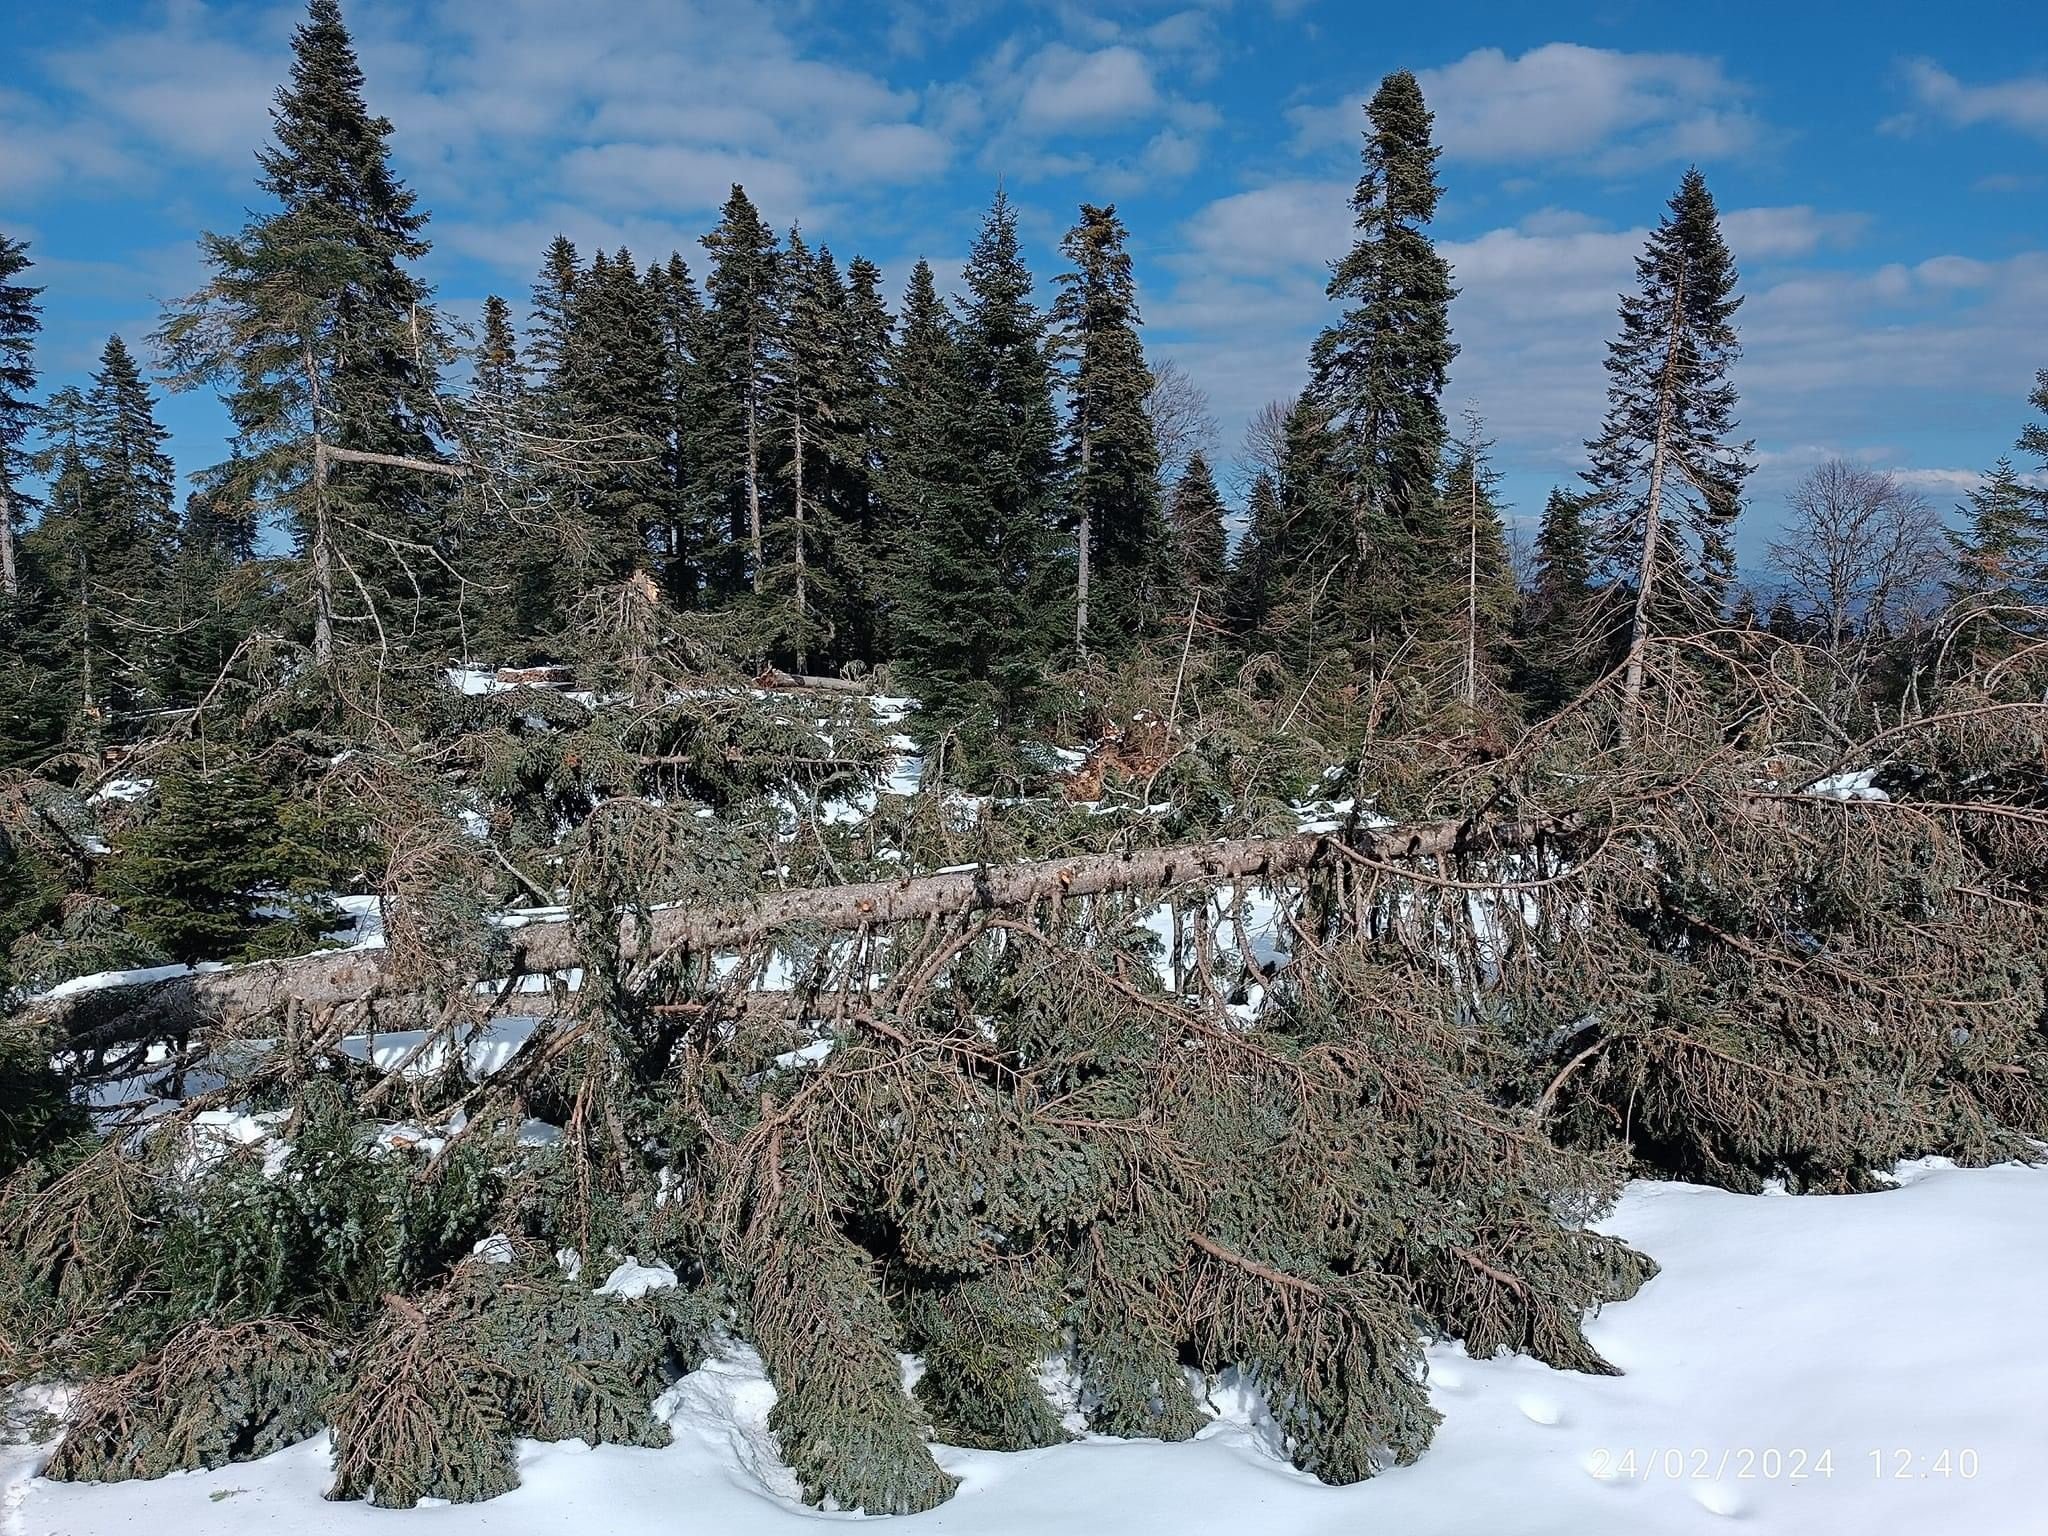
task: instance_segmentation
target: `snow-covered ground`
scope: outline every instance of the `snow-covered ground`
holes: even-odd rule
[[[1636,1183],[1608,1225],[1659,1259],[1664,1272],[1631,1301],[1606,1308],[1588,1334],[1627,1375],[1605,1379],[1557,1372],[1520,1357],[1472,1362],[1455,1347],[1430,1352],[1432,1397],[1445,1416],[1435,1444],[1418,1464],[1349,1488],[1324,1488],[1279,1460],[1241,1401],[1194,1443],[1090,1441],[1019,1455],[940,1450],[964,1485],[952,1503],[890,1529],[1004,1536],[1115,1530],[1122,1536],[1342,1536],[1377,1530],[1412,1536],[1680,1536],[1736,1528],[1788,1536],[2021,1536],[2048,1531],[2048,1463],[2039,1411],[2048,1337],[2037,1281],[2048,1256],[2048,1168],[1960,1170],[1932,1161],[1903,1168],[1900,1189],[1856,1197],[1744,1197],[1680,1184]],[[13,1536],[244,1536],[448,1536],[714,1532],[721,1536],[793,1536],[828,1518],[793,1503],[763,1423],[773,1395],[748,1351],[734,1350],[668,1394],[676,1443],[662,1450],[526,1444],[521,1489],[492,1503],[395,1513],[319,1499],[328,1477],[325,1437],[253,1463],[144,1483],[78,1487],[34,1481],[35,1452],[0,1450],[0,1527]]]

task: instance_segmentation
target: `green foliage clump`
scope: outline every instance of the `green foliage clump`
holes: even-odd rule
[[[335,1389],[339,1346],[317,1329],[275,1318],[223,1324],[196,1323],[174,1335],[157,1351],[127,1371],[89,1382],[72,1408],[70,1426],[42,1474],[63,1481],[116,1481],[257,1459],[317,1433],[326,1423],[329,1399]]]

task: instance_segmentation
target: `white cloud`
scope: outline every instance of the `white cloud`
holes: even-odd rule
[[[1739,262],[1807,255],[1823,247],[1847,246],[1857,239],[1870,221],[1859,213],[1821,212],[1807,205],[1739,209],[1724,213],[1721,219],[1722,234]]]
[[[2034,75],[1986,85],[1967,85],[1930,59],[1911,59],[1905,67],[1908,86],[1919,108],[1956,127],[1990,123],[2048,139],[2048,75]],[[1886,126],[1902,130],[1914,126],[1913,117],[1892,118]]]
[[[792,167],[778,160],[688,145],[615,143],[576,149],[560,161],[560,181],[565,191],[605,210],[657,213],[690,213],[716,209],[725,201],[734,182],[745,184],[752,199],[773,217],[792,217],[804,208],[804,181]]]
[[[1087,53],[1057,42],[1042,49],[1028,62],[1019,112],[1024,123],[1040,129],[1063,131],[1123,121],[1155,112],[1160,102],[1149,59],[1135,48],[1119,44]]]
[[[1223,197],[1206,205],[1183,226],[1184,264],[1212,271],[1243,275],[1273,275],[1293,269],[1316,266],[1340,255],[1351,239],[1353,224],[1348,202],[1350,187],[1340,182],[1294,179]]]
[[[1437,136],[1448,156],[1510,164],[1583,158],[1583,168],[1602,173],[1670,160],[1717,158],[1744,152],[1756,142],[1760,128],[1744,103],[1744,89],[1727,77],[1718,58],[1678,53],[1632,53],[1552,42],[1512,58],[1497,48],[1480,48],[1449,65],[1417,74],[1426,100],[1435,115]],[[1301,149],[1356,143],[1364,124],[1362,108],[1371,91],[1367,87],[1332,105],[1294,108],[1289,114]]]

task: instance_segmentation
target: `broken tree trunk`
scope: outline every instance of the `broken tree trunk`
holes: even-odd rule
[[[840,932],[976,913],[1022,910],[1043,902],[1108,894],[1163,895],[1177,889],[1231,880],[1280,881],[1350,858],[1382,862],[1531,846],[1541,838],[1570,836],[1581,830],[1576,818],[1400,824],[1266,838],[1254,838],[968,867],[893,880],[768,892],[753,902],[721,909],[665,908],[651,913],[645,949],[649,955],[730,949],[783,932]],[[72,1028],[88,1020],[96,1035],[118,1025],[122,1017],[238,1022],[269,1018],[293,1007],[314,1012],[383,1000],[420,1000],[426,991],[414,975],[398,976],[382,950],[352,950],[233,967],[134,986],[76,993],[41,1004],[45,1016]],[[582,963],[571,923],[547,920],[510,931],[505,976],[560,972]],[[638,925],[629,920],[625,938],[627,953],[641,952]],[[518,1011],[516,993],[505,1000],[506,1011]]]

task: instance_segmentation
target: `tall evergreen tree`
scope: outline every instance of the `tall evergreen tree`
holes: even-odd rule
[[[726,540],[726,531],[715,523],[707,524],[697,511],[698,484],[704,474],[697,423],[700,383],[700,358],[705,320],[702,300],[688,266],[678,253],[672,253],[666,265],[650,265],[646,281],[660,327],[663,355],[663,398],[668,420],[664,470],[668,480],[669,525],[657,546],[664,565],[664,586],[671,600],[685,607],[698,605],[711,583]]]
[[[425,216],[389,164],[390,121],[368,111],[360,66],[336,0],[310,0],[307,19],[294,33],[292,70],[272,109],[275,143],[259,153],[262,188],[276,206],[252,217],[238,236],[204,235],[201,246],[213,279],[169,316],[162,334],[179,384],[218,383],[237,427],[233,469],[251,496],[271,496],[285,507],[308,574],[314,652],[322,660],[333,654],[339,628],[389,647],[455,613],[442,546],[450,481],[430,471],[446,428],[437,385],[447,346],[412,264],[426,254]],[[335,461],[329,449],[411,462]]]
[[[881,598],[878,629],[891,656],[900,651],[900,615],[912,592],[927,581],[928,530],[956,516],[962,471],[960,446],[946,437],[961,388],[953,315],[937,289],[930,264],[921,258],[914,266],[902,300],[900,325],[881,400],[876,486],[885,511],[872,557]]]
[[[1964,527],[1948,533],[1955,571],[1948,584],[1948,596],[1961,617],[1960,629],[1969,651],[1979,656],[2007,649],[2033,628],[2029,611],[2048,603],[2048,505],[2022,479],[2009,458],[2001,458],[1991,472],[1970,492],[1963,507]]]
[[[1267,550],[1266,635],[1271,646],[1295,669],[1310,672],[1348,650],[1357,662],[1371,659],[1357,654],[1362,630],[1370,640],[1373,621],[1361,622],[1361,607],[1371,595],[1358,584],[1364,570],[1358,558],[1356,508],[1349,495],[1343,443],[1317,397],[1305,392],[1286,415],[1281,448],[1278,515]]]
[[[707,468],[728,516],[735,559],[726,584],[732,591],[749,586],[757,596],[765,592],[767,572],[764,538],[766,475],[764,465],[768,399],[781,332],[776,304],[778,255],[775,237],[740,185],[734,183],[716,229],[701,241],[713,258],[706,286],[708,309],[705,342],[706,399],[717,404],[716,414],[703,422]]]
[[[1198,593],[1205,606],[1213,610],[1224,583],[1228,560],[1228,543],[1225,522],[1226,509],[1216,485],[1205,454],[1197,449],[1175,487],[1167,515],[1172,551],[1172,572],[1177,600],[1183,593],[1191,603]]]
[[[889,584],[886,555],[895,538],[880,483],[886,428],[887,398],[893,354],[893,323],[881,290],[882,272],[874,263],[858,255],[848,263],[841,337],[846,393],[842,408],[845,454],[839,466],[843,481],[840,503],[849,534],[845,560],[846,652],[870,663],[882,657]]]
[[[1414,74],[1404,71],[1386,76],[1368,104],[1362,173],[1351,201],[1357,233],[1352,249],[1334,266],[1327,294],[1346,306],[1341,319],[1318,336],[1312,355],[1314,395],[1337,437],[1348,548],[1320,552],[1343,561],[1341,596],[1359,638],[1392,628],[1413,617],[1413,599],[1426,589],[1447,556],[1437,523],[1437,476],[1447,431],[1440,397],[1457,348],[1450,338],[1451,271],[1427,233],[1440,199],[1432,119]]]
[[[776,500],[780,510],[769,532],[769,592],[777,650],[785,647],[800,673],[835,642],[844,590],[837,573],[841,519],[838,499],[846,487],[846,468],[862,447],[849,433],[847,400],[852,388],[845,348],[846,293],[835,263],[827,249],[813,255],[798,229],[792,228],[778,263],[775,301],[780,339],[768,400],[768,420],[781,482]]]
[[[622,248],[612,256],[600,251],[576,281],[570,306],[568,341],[556,384],[567,416],[592,448],[574,493],[573,596],[620,580],[648,565],[655,533],[669,526],[671,477],[667,467],[670,417],[662,317],[638,273],[630,252]]]
[[[1538,532],[1529,585],[1523,596],[1520,620],[1522,689],[1541,710],[1550,711],[1577,696],[1592,680],[1600,665],[1599,638],[1595,631],[1590,534],[1585,521],[1586,497],[1557,487],[1549,495]]]
[[[1592,464],[1586,475],[1598,501],[1597,549],[1612,579],[1632,585],[1634,597],[1626,662],[1625,701],[1631,710],[1643,684],[1645,647],[1654,634],[1671,625],[1712,621],[1734,572],[1732,533],[1748,473],[1750,443],[1734,441],[1737,394],[1728,375],[1740,351],[1734,316],[1740,305],[1735,264],[1722,238],[1716,205],[1699,170],[1691,168],[1636,262],[1637,290],[1621,299],[1619,334],[1607,351],[1609,407],[1600,436],[1588,443]]]
[[[1284,513],[1277,481],[1271,473],[1262,471],[1255,479],[1248,496],[1246,526],[1230,559],[1226,611],[1234,634],[1255,644],[1268,628],[1274,600],[1279,555],[1284,543]]]
[[[485,298],[478,338],[472,354],[472,378],[465,433],[468,454],[488,481],[488,495],[474,500],[475,514],[464,521],[463,536],[470,570],[478,579],[475,621],[464,624],[480,655],[510,662],[520,653],[522,637],[536,632],[534,538],[523,511],[529,498],[537,493],[525,448],[528,419],[528,382],[508,302],[495,293]]]
[[[16,539],[24,508],[17,484],[21,448],[36,419],[34,344],[40,329],[40,309],[35,299],[42,289],[15,281],[32,265],[25,243],[0,234],[0,597],[12,597],[18,590]]]
[[[85,404],[85,449],[92,466],[103,515],[123,539],[133,541],[135,570],[138,577],[160,577],[176,549],[180,528],[175,502],[175,468],[165,448],[169,433],[157,422],[153,397],[124,341],[116,334],[106,343]]]
[[[1119,646],[1137,637],[1148,619],[1148,599],[1164,553],[1158,494],[1159,453],[1146,401],[1153,381],[1138,333],[1139,319],[1125,229],[1114,208],[1082,204],[1079,221],[1063,240],[1062,249],[1074,269],[1057,277],[1061,292],[1051,312],[1061,348],[1075,363],[1068,384],[1067,470],[1076,550],[1075,646],[1084,656],[1096,641]]]
[[[1490,443],[1483,438],[1477,418],[1470,419],[1445,478],[1439,522],[1449,546],[1448,579],[1439,578],[1439,608],[1451,615],[1450,631],[1456,638],[1457,695],[1468,710],[1478,709],[1482,695],[1496,688],[1515,614],[1517,592],[1501,514],[1495,497],[1499,479],[1489,460]]]
[[[557,233],[544,253],[541,272],[531,290],[529,334],[525,361],[539,384],[556,383],[568,351],[572,309],[577,282],[583,267],[577,247],[564,235]]]
[[[929,509],[920,530],[923,564],[906,586],[900,624],[902,655],[932,725],[960,725],[971,746],[996,746],[1024,722],[1036,700],[1057,636],[1067,576],[1057,552],[1059,509],[1055,488],[1058,435],[1044,317],[1031,304],[1032,279],[1020,251],[1014,208],[999,190],[964,272],[968,291],[957,335],[957,367],[943,396],[941,434],[959,461],[952,468],[957,490]]]

